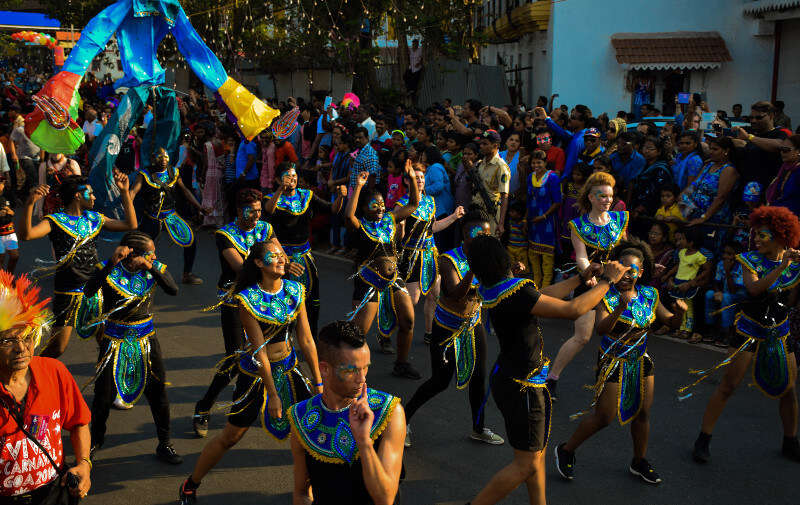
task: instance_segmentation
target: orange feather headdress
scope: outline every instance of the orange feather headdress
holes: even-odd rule
[[[18,277],[15,282],[13,275],[0,269],[0,334],[12,328],[25,327],[25,336],[30,332],[35,332],[37,346],[41,338],[42,333],[50,326],[50,314],[46,307],[50,299],[39,300],[40,288],[32,285],[30,280],[25,275]]]

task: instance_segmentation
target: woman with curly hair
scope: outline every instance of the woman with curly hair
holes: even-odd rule
[[[579,194],[577,204],[583,215],[569,221],[570,240],[575,253],[576,267],[579,272],[584,272],[592,262],[601,263],[608,259],[612,250],[621,240],[626,238],[629,215],[628,211],[610,211],[614,198],[614,187],[616,182],[613,176],[604,172],[596,172],[588,177]],[[547,377],[547,384],[551,397],[556,400],[556,388],[560,373],[590,340],[595,321],[595,310],[591,310],[575,320],[574,333],[560,348]],[[586,283],[578,286],[574,293],[576,298],[596,285],[597,279],[592,276]]]
[[[612,252],[611,258],[630,268],[617,283],[611,286],[596,309],[595,329],[602,338],[599,351],[593,402],[594,410],[586,416],[567,442],[556,446],[555,457],[557,470],[563,478],[570,480],[574,478],[575,451],[583,442],[608,425],[617,416],[622,426],[630,422],[634,449],[634,455],[628,471],[648,483],[657,485],[662,480],[645,458],[649,435],[649,412],[652,405],[654,390],[654,362],[647,352],[647,339],[650,327],[656,319],[672,327],[679,327],[687,304],[681,300],[676,301],[674,314],[660,302],[658,291],[649,285],[654,268],[654,260],[648,245],[637,240],[621,242]]]
[[[789,459],[800,463],[800,444],[797,437],[798,403],[795,389],[797,366],[795,356],[786,344],[790,333],[787,317],[791,292],[800,284],[800,251],[794,249],[800,241],[800,220],[785,207],[759,207],[751,213],[750,224],[755,234],[756,250],[738,254],[737,261],[743,265],[743,277],[748,298],[740,303],[735,322],[735,333],[731,339],[728,358],[710,370],[695,372],[701,377],[695,384],[706,378],[715,370],[727,365],[726,373],[706,406],[700,433],[694,445],[693,457],[696,462],[703,463],[710,461],[709,445],[714,427],[726,404],[741,381],[754,357],[753,379],[757,387],[768,397],[779,399],[779,410],[784,432],[782,454]]]

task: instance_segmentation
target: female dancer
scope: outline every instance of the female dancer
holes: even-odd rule
[[[797,437],[798,403],[795,386],[797,374],[797,364],[793,349],[787,348],[789,303],[790,294],[800,283],[800,252],[794,249],[800,241],[800,222],[795,214],[785,207],[759,207],[750,214],[750,224],[755,233],[756,250],[738,254],[737,261],[743,265],[743,277],[748,299],[741,303],[734,323],[736,330],[729,343],[729,357],[712,369],[696,373],[704,380],[714,370],[727,365],[726,373],[707,404],[700,433],[694,445],[693,457],[696,462],[704,463],[710,460],[709,444],[714,427],[726,404],[741,381],[754,357],[753,378],[756,385],[767,397],[779,399],[779,410],[784,432],[782,452],[784,457],[800,463],[800,444]]]
[[[470,270],[465,253],[475,237],[491,234],[488,215],[481,211],[468,213],[462,220],[463,245],[439,256],[439,268],[441,272],[442,294],[437,303],[430,352],[432,376],[418,388],[406,406],[407,427],[405,445],[410,448],[412,442],[411,438],[410,419],[424,404],[447,388],[455,374],[457,389],[469,388],[469,400],[472,412],[472,431],[470,438],[494,445],[501,445],[505,441],[489,429],[484,427],[484,418],[481,414],[481,406],[485,392],[485,377],[486,333],[480,317],[481,305],[477,290],[478,282]]]
[[[440,280],[437,260],[438,252],[434,239],[434,234],[447,228],[464,215],[464,209],[459,205],[451,215],[435,221],[436,209],[434,198],[424,193],[426,168],[422,163],[414,163],[414,178],[403,176],[407,188],[415,184],[420,194],[419,206],[401,224],[403,235],[401,242],[402,248],[400,266],[400,275],[404,278],[413,306],[417,304],[421,295],[425,297],[424,311],[425,325],[425,343],[430,343],[435,309],[440,289]],[[410,202],[407,194],[398,200],[394,209],[402,208]]]
[[[188,201],[205,215],[211,210],[202,207],[193,194],[184,184],[180,178],[178,168],[170,166],[168,154],[164,148],[158,148],[154,154],[153,165],[149,168],[140,170],[131,192],[131,197],[135,198],[140,191],[143,202],[144,218],[138,229],[148,234],[155,242],[164,226],[170,237],[176,244],[184,249],[184,271],[182,280],[184,284],[202,284],[202,279],[194,275],[192,271],[197,249],[192,229],[175,210],[175,188],[180,189]]]
[[[294,163],[285,162],[278,165],[277,174],[278,189],[275,193],[267,196],[263,208],[274,228],[275,235],[282,245],[284,250],[290,261],[302,267],[302,273],[298,276],[287,277],[303,284],[307,294],[305,303],[312,335],[316,337],[320,308],[318,271],[311,252],[310,237],[310,225],[314,215],[312,204],[318,208],[323,207],[330,209],[333,214],[337,214],[341,209],[347,193],[347,186],[339,186],[337,199],[332,203],[322,199],[315,195],[313,191],[296,187],[298,179]]]
[[[555,452],[556,468],[564,479],[572,480],[574,475],[575,451],[584,441],[605,427],[617,416],[622,426],[630,422],[635,455],[628,470],[650,484],[660,483],[661,479],[645,458],[649,433],[649,415],[654,393],[653,361],[647,353],[647,339],[649,330],[655,319],[674,327],[679,326],[686,308],[685,301],[676,300],[676,313],[672,313],[660,302],[657,289],[647,285],[653,272],[653,258],[648,246],[638,241],[620,243],[612,252],[613,259],[630,268],[615,286],[611,286],[596,310],[595,328],[602,339],[600,346],[593,402],[594,411],[584,419],[568,441],[557,446]]]
[[[369,189],[361,193],[369,178],[369,172],[362,172],[358,175],[353,194],[347,203],[346,214],[347,225],[354,233],[355,248],[357,252],[355,263],[359,266],[354,280],[353,303],[354,311],[350,314],[366,336],[377,313],[379,340],[383,352],[392,353],[389,341],[392,332],[397,328],[398,356],[391,374],[417,380],[422,376],[410,365],[408,357],[413,336],[414,317],[413,306],[403,279],[398,278],[396,245],[395,241],[396,223],[404,220],[416,210],[419,203],[418,185],[411,185],[409,204],[386,213],[382,195],[377,191]],[[405,172],[409,177],[415,177],[411,161],[406,161]],[[362,217],[356,218],[356,207],[362,212]]]
[[[583,186],[579,195],[578,203],[583,215],[569,222],[571,242],[574,249],[577,268],[581,273],[593,262],[601,263],[608,259],[611,251],[619,241],[625,238],[629,215],[627,211],[609,211],[614,199],[615,180],[609,173],[598,172],[591,175]],[[560,374],[566,366],[590,340],[595,320],[595,310],[590,310],[575,321],[574,335],[561,346],[547,377],[547,386],[553,399],[557,400],[556,387]],[[590,279],[586,286],[580,286],[573,295],[578,296],[596,283],[596,279]]]
[[[273,242],[259,242],[252,246],[235,285],[235,295],[243,328],[247,339],[247,350],[239,354],[238,366],[240,371],[234,391],[234,398],[226,425],[221,433],[206,444],[190,476],[185,480],[180,489],[180,503],[193,503],[200,481],[244,435],[257,418],[264,430],[278,440],[285,440],[290,430],[286,412],[292,404],[310,397],[308,380],[303,377],[298,367],[298,360],[289,338],[294,330],[299,345],[312,373],[315,393],[322,393],[322,384],[314,341],[310,332],[304,301],[305,293],[303,285],[295,281],[282,279],[286,272],[287,259],[281,247]]]
[[[159,343],[156,337],[151,308],[153,295],[156,284],[167,294],[174,296],[178,294],[178,287],[164,265],[156,260],[154,241],[146,234],[138,230],[126,233],[109,260],[100,263],[84,287],[84,296],[88,298],[100,291],[103,312],[95,324],[104,323],[95,376],[91,431],[93,453],[103,445],[110,408],[117,394],[124,405],[133,405],[143,394],[149,403],[159,441],[156,451],[158,458],[170,464],[180,464],[183,460],[175,451],[170,441],[170,415],[165,383],[165,369]]]
[[[484,308],[488,308],[491,321],[499,341],[500,351],[490,382],[493,397],[504,419],[509,443],[514,450],[514,459],[510,464],[498,472],[471,503],[475,505],[496,504],[525,481],[531,504],[545,504],[544,454],[549,436],[551,404],[545,381],[548,364],[543,355],[543,341],[536,317],[576,319],[597,305],[613,283],[618,282],[627,268],[614,261],[602,265],[593,264],[585,269],[582,274],[549,286],[540,292],[531,280],[511,277],[511,259],[499,240],[490,236],[478,236],[470,244],[467,254],[470,269],[480,282],[479,290]],[[587,292],[567,302],[562,299],[593,275],[599,275],[599,281]]]

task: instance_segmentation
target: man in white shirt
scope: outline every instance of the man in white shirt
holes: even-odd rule
[[[369,110],[367,106],[361,105],[358,109],[358,118],[362,120],[358,125],[366,128],[369,134],[369,141],[375,140],[376,134],[376,125],[375,121],[371,118]]]
[[[413,97],[415,97],[419,83],[422,69],[422,49],[420,46],[419,39],[414,39],[412,42],[412,46],[409,50],[409,66],[404,75],[405,82],[408,93]]]

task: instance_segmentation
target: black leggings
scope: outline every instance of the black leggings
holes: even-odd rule
[[[149,338],[150,348],[150,376],[146,378],[147,384],[144,390],[144,395],[149,404],[155,425],[159,442],[166,443],[170,442],[170,418],[169,405],[165,385],[165,370],[160,347],[158,339],[154,336]],[[107,426],[106,423],[109,416],[111,406],[116,396],[116,389],[113,376],[113,363],[109,363],[95,382],[94,387],[94,397],[91,409],[91,438],[93,446],[103,446]],[[98,361],[103,357],[110,343],[108,339],[104,338],[100,347]]]
[[[455,372],[455,360],[454,347],[450,346],[445,357],[440,344],[450,336],[451,332],[434,322],[431,343],[429,347],[432,373],[432,377],[420,386],[411,399],[405,406],[406,420],[410,423],[411,418],[420,407],[439,393],[447,389]],[[475,367],[469,385],[469,400],[472,413],[472,427],[477,432],[483,431],[485,415],[478,418],[485,391],[486,369],[485,370],[486,339],[485,332],[482,324],[478,324],[474,329],[475,333],[476,345]],[[443,362],[446,356],[447,362]]]
[[[239,373],[239,368],[236,362],[238,358],[233,353],[244,348],[244,334],[237,308],[224,305],[220,309],[221,323],[226,359],[223,363],[221,368],[227,372],[216,372],[206,393],[196,406],[196,413],[206,413],[212,408],[217,398],[222,391]]]
[[[142,214],[142,219],[140,220],[138,230],[149,235],[154,242],[155,243],[160,234],[162,227],[161,222],[143,213]],[[197,236],[195,235],[194,240],[191,245],[187,247],[183,247],[184,265],[183,273],[191,273],[194,265],[197,249]]]

